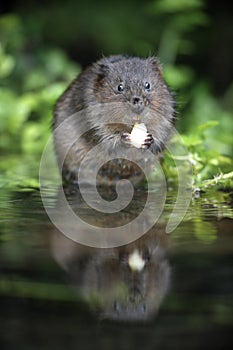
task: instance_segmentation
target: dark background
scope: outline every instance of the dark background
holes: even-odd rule
[[[65,50],[71,58],[84,66],[95,60],[104,54],[121,53],[143,55],[155,54],[159,53],[160,41],[164,31],[171,21],[176,16],[182,11],[172,12],[168,11],[161,13],[151,11],[152,5],[162,1],[121,0],[113,1],[103,0],[99,1],[87,0],[83,1],[67,0],[45,0],[39,1],[17,0],[9,0],[1,3],[1,13],[12,13],[20,15],[26,27],[27,35],[32,39],[28,45],[35,46],[40,45],[57,46]],[[175,60],[175,64],[184,64],[192,67],[197,74],[197,78],[202,77],[207,79],[213,87],[214,91],[218,96],[222,96],[227,90],[232,82],[233,63],[233,3],[225,0],[219,1],[199,1],[202,6],[200,12],[204,19],[202,24],[191,26],[185,30],[180,30],[182,40],[189,41],[193,46],[184,50],[178,50]],[[162,62],[165,64],[171,59],[162,53]],[[195,12],[192,8],[187,14],[191,11]]]

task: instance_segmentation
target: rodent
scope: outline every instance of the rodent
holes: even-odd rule
[[[102,144],[103,159],[107,159],[107,155],[114,154],[114,149],[120,148],[123,154],[130,154],[134,162],[122,158],[109,161],[100,169],[97,179],[99,183],[106,183],[110,184],[122,178],[131,179],[135,182],[141,181],[143,174],[139,166],[145,161],[150,165],[154,158],[145,157],[145,150],[149,149],[153,155],[159,155],[164,149],[172,133],[175,117],[175,105],[173,97],[163,78],[160,65],[156,57],[143,58],[118,55],[102,58],[84,70],[68,87],[58,100],[55,107],[53,124],[55,149],[60,167],[62,167],[62,175],[64,180],[74,182],[78,181],[78,170],[81,162],[86,156],[89,163],[95,162],[95,157],[87,154],[95,145]],[[147,129],[147,135],[140,149],[136,149],[130,142],[130,133],[136,122],[144,123]],[[82,129],[84,132],[78,140],[76,135],[82,133]],[[74,118],[69,123],[69,117],[75,114]],[[64,125],[61,129],[58,127],[65,121]],[[69,147],[69,153],[65,153]]]

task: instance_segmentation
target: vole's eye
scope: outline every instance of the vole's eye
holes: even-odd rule
[[[124,85],[122,83],[118,85],[118,90],[119,92],[123,92],[124,90]]]
[[[150,87],[150,83],[149,82],[145,82],[144,86],[146,90],[148,90],[149,92],[151,85]]]

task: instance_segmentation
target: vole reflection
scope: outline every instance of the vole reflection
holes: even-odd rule
[[[135,242],[116,248],[93,248],[84,246],[74,242],[57,231],[53,233],[51,244],[52,252],[55,259],[58,263],[66,272],[69,277],[70,283],[75,287],[77,291],[89,304],[91,308],[102,318],[118,320],[131,320],[133,321],[150,319],[156,314],[162,301],[168,290],[169,286],[171,271],[167,256],[169,241],[162,225],[157,225]],[[128,220],[129,211],[126,219]],[[135,216],[135,212],[131,214]]]

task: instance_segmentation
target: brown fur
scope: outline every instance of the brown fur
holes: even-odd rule
[[[78,181],[78,171],[81,161],[86,157],[88,152],[96,145],[101,144],[101,154],[104,160],[110,155],[114,155],[114,150],[120,147],[123,153],[128,153],[138,166],[144,166],[145,149],[138,149],[126,143],[123,134],[130,133],[136,121],[144,123],[152,137],[151,143],[146,146],[153,154],[159,154],[164,148],[171,135],[174,119],[174,101],[162,77],[161,69],[155,57],[144,59],[136,57],[127,57],[119,55],[101,59],[85,70],[73,81],[57,102],[54,113],[54,134],[55,148],[64,180]],[[130,162],[119,159],[117,163],[112,164],[112,172],[109,177],[103,169],[99,173],[98,182],[110,182],[123,178],[122,173],[123,166]],[[131,163],[131,167],[128,173],[128,179],[134,178],[135,173],[138,173],[138,167]],[[118,92],[118,85],[124,83],[124,92]],[[150,82],[150,90],[145,89],[145,82]],[[154,157],[146,160],[148,164],[154,162]],[[77,133],[82,134],[83,130],[83,135],[77,140]],[[96,161],[90,155],[89,162]],[[70,121],[69,117],[75,114],[75,118]],[[139,98],[139,102],[135,104],[135,97]],[[57,128],[64,122],[63,128]],[[136,176],[138,181],[142,176]]]

